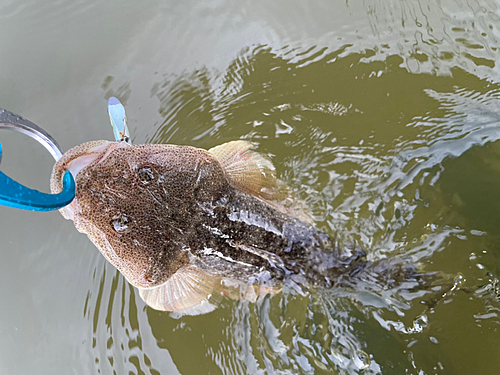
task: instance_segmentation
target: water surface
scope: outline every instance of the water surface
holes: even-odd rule
[[[134,143],[176,143],[208,148],[237,138],[257,142],[258,150],[271,156],[279,174],[311,208],[318,226],[335,237],[340,245],[355,243],[363,248],[373,260],[397,255],[421,264],[425,271],[439,271],[462,282],[428,308],[430,295],[390,290],[344,289],[321,290],[307,297],[288,290],[250,304],[227,300],[214,313],[190,318],[148,309],[133,288],[102,257],[92,244],[58,213],[31,213],[1,207],[0,318],[0,372],[8,374],[180,374],[378,374],[496,374],[500,365],[498,350],[499,329],[498,276],[500,272],[500,141],[499,3],[492,1],[267,1],[237,2],[224,1],[142,1],[25,1],[0,4],[0,106],[22,115],[48,130],[65,149],[92,139],[112,139],[106,111],[107,99],[114,94],[125,104]],[[4,151],[1,170],[28,185],[46,191],[53,160],[42,148],[20,134],[0,133]]]

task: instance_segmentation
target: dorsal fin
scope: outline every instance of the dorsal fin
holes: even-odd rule
[[[290,188],[283,182],[277,178],[275,168],[271,161],[263,155],[252,150],[256,146],[252,143],[247,141],[240,140],[229,142],[215,147],[208,150],[219,162],[224,169],[233,188],[256,197],[267,203],[277,209],[309,224],[315,224],[312,219],[304,202],[295,197]]]
[[[197,315],[207,313],[213,311],[221,301],[222,297],[222,287],[220,278],[212,276],[195,266],[187,266],[180,269],[164,284],[154,288],[146,289],[139,289],[139,293],[142,299],[151,307],[157,310],[177,312],[188,315]]]

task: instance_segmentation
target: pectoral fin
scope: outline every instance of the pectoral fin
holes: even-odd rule
[[[213,311],[221,301],[222,297],[222,288],[220,279],[212,276],[194,266],[190,266],[179,269],[165,284],[154,288],[146,289],[139,289],[139,293],[142,299],[151,307],[157,310],[179,312],[188,315],[197,315],[207,313]]]
[[[271,161],[263,155],[251,150],[255,147],[251,142],[239,140],[229,142],[215,147],[208,150],[219,162],[224,169],[233,188],[256,197],[267,203],[277,209],[310,224],[314,224],[312,219],[304,202],[295,197],[290,188],[283,182],[277,178],[275,168]]]
[[[276,183],[276,178],[275,169],[271,161],[262,155],[251,150],[255,146],[251,143],[246,141],[239,140],[230,142],[220,145],[208,150],[219,162],[226,172],[230,180],[234,187],[243,192],[256,196],[262,197],[266,195],[265,189],[275,187]]]

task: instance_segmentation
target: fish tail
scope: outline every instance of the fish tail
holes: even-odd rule
[[[359,261],[351,268],[337,279],[335,286],[357,288],[362,284],[365,289],[380,290],[380,289],[414,293],[419,292],[426,296],[422,302],[430,308],[434,307],[437,303],[450,294],[459,290],[464,278],[460,275],[450,275],[435,271],[425,271],[420,264],[413,263],[406,259],[399,257],[393,257],[375,261],[369,261],[363,258]]]

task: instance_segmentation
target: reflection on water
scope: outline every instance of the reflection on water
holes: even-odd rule
[[[149,342],[143,343],[144,338],[151,336],[151,332],[143,310],[138,310],[134,288],[112,267],[108,266],[103,270],[102,263],[94,270],[93,279],[95,288],[88,293],[83,313],[84,318],[92,328],[88,330],[86,342],[93,358],[88,363],[90,373],[116,374],[133,373],[141,373],[160,374],[167,370],[169,374],[178,373],[168,353],[160,350],[146,351],[144,347],[154,343]],[[159,361],[162,365],[161,372],[153,363]]]
[[[438,324],[435,316],[443,304],[450,304],[459,294],[480,300],[489,315],[476,311],[482,317],[497,322],[496,301],[488,292],[495,288],[486,286],[476,293],[470,290],[489,283],[484,274],[440,259],[474,247],[475,237],[481,238],[481,227],[469,228],[458,211],[449,209],[448,192],[460,195],[460,189],[448,187],[446,181],[459,181],[461,176],[447,176],[468,152],[497,140],[498,111],[494,100],[499,87],[463,70],[456,70],[453,76],[416,76],[402,66],[400,57],[388,57],[384,63],[362,61],[369,52],[341,57],[337,51],[309,64],[299,61],[294,63],[265,46],[243,52],[222,75],[205,69],[156,84],[151,91],[160,101],[163,120],[150,140],[154,143],[187,143],[207,148],[232,139],[247,139],[259,143],[259,150],[271,154],[282,176],[311,207],[321,228],[336,235],[339,243],[355,242],[362,245],[372,260],[398,255],[431,270],[440,270],[456,276],[456,287],[410,292],[402,290],[365,289],[360,284],[353,290],[340,289],[322,290],[309,297],[302,297],[289,290],[275,296],[268,296],[254,304],[227,301],[218,311],[205,317],[180,317],[177,327],[168,314],[145,310],[159,347],[167,349],[174,359],[189,355],[179,353],[178,342],[203,341],[183,348],[191,355],[208,356],[222,373],[358,373],[402,372],[411,368],[428,373],[438,370],[451,373],[457,370],[453,353],[440,349],[439,330],[433,333],[432,326]],[[130,327],[123,326],[129,348],[127,355],[135,358],[132,350],[140,340]],[[180,373],[195,371],[192,364],[178,363]],[[467,240],[468,230],[471,237],[469,246],[457,247],[454,243]],[[142,369],[150,362],[145,355],[143,360],[136,359]],[[135,301],[124,301],[125,305],[135,312]],[[464,283],[462,272],[466,272],[467,288],[460,290]],[[467,82],[467,89],[457,86],[458,81]],[[340,84],[343,80],[351,83],[348,90]],[[472,167],[459,169],[476,174]],[[113,302],[113,293],[103,300]]]
[[[284,3],[254,2],[236,5],[224,1],[137,5],[124,9],[108,32],[101,24],[108,12],[93,3],[48,2],[43,8],[27,0],[22,6],[9,3],[0,5],[4,26],[36,19],[44,44],[29,49],[35,57],[54,45],[50,43],[58,26],[72,24],[69,35],[83,43],[67,46],[68,51],[87,57],[54,61],[46,54],[38,60],[42,70],[22,69],[2,55],[0,63],[9,63],[0,78],[10,95],[0,89],[0,100],[29,107],[36,113],[45,113],[53,100],[60,109],[59,135],[70,146],[104,134],[108,127],[103,97],[117,96],[127,104],[127,114],[135,142],[188,144],[205,149],[236,138],[257,142],[259,151],[271,156],[279,174],[310,207],[319,227],[336,238],[340,246],[356,243],[366,251],[371,261],[397,256],[419,265],[424,272],[439,271],[448,276],[449,286],[437,285],[422,291],[375,288],[360,284],[353,288],[335,288],[301,296],[290,290],[249,303],[226,300],[218,310],[203,316],[177,316],[148,309],[125,280],[98,255],[85,262],[94,249],[67,224],[58,229],[56,217],[35,235],[56,250],[48,258],[45,251],[25,256],[17,251],[0,271],[0,294],[16,308],[38,311],[28,319],[0,309],[5,339],[0,339],[0,369],[12,374],[23,368],[23,353],[37,358],[52,373],[71,367],[75,373],[194,374],[297,374],[447,374],[496,373],[500,363],[497,355],[499,314],[500,237],[497,233],[500,196],[499,68],[500,10],[494,1],[421,1],[417,2],[365,0],[356,2]],[[17,276],[16,264],[21,264],[26,286],[44,280],[31,294],[6,287]],[[83,110],[70,106],[63,96],[76,92],[80,102],[93,97]],[[23,246],[18,237],[8,237],[9,227],[2,234],[10,252]],[[8,34],[27,45],[26,31],[16,28],[13,34],[0,33],[0,44]],[[38,75],[51,69],[59,70],[41,90]],[[60,349],[74,362],[61,364],[49,358]],[[18,339],[12,328],[30,319],[34,322]],[[88,37],[83,35],[91,20],[96,26]],[[64,292],[60,276],[69,281],[70,291]],[[60,304],[51,309],[54,287]],[[74,327],[71,340],[62,327]],[[66,337],[65,348],[57,348],[61,336]],[[26,52],[20,52],[21,61],[31,61]],[[60,259],[66,260],[64,269],[56,268]],[[58,230],[57,238],[43,235]],[[63,70],[71,80],[60,78]],[[35,241],[24,246],[36,248]]]

